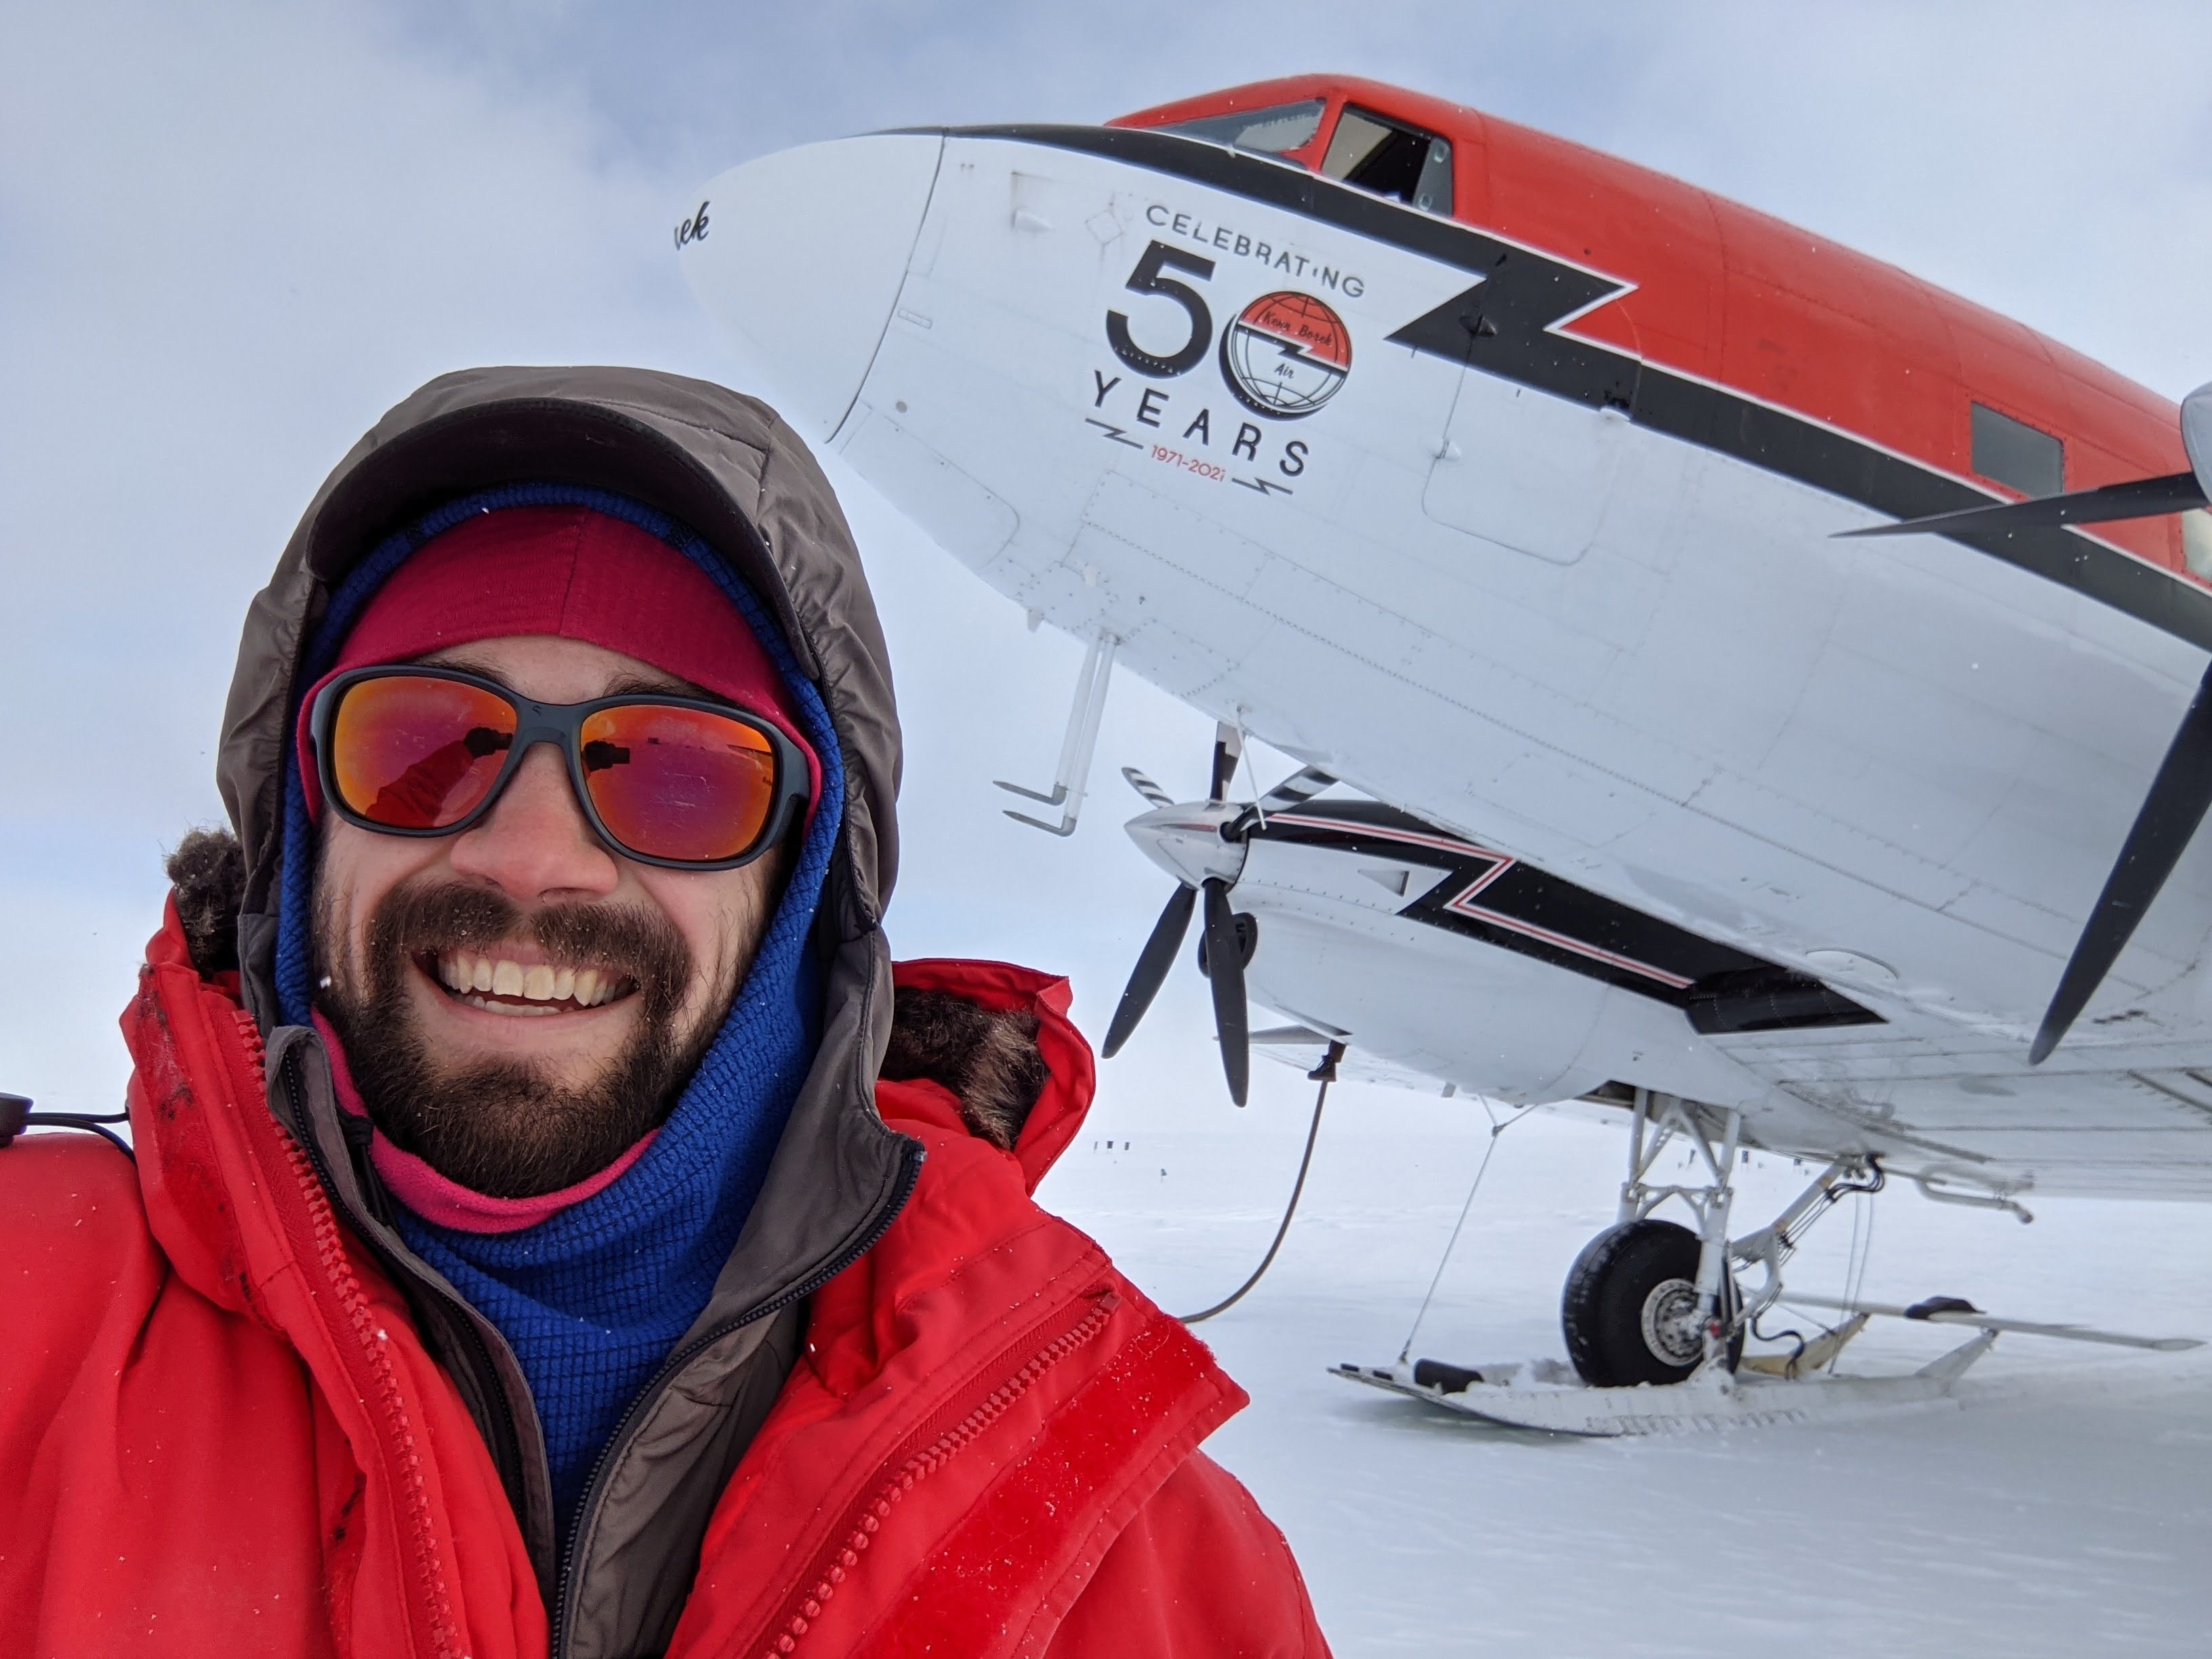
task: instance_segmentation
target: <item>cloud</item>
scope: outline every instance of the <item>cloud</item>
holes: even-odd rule
[[[1887,0],[1816,8],[1697,0],[1627,8],[1594,0],[1466,6],[1446,0],[1373,3],[1350,13],[1333,0],[1276,0],[1202,6],[1132,0],[1098,15],[994,0],[922,8],[889,0],[738,8],[702,0],[651,7],[406,0],[393,14],[426,49],[469,64],[514,95],[560,88],[605,114],[614,144],[702,179],[744,156],[816,138],[906,124],[1030,119],[1090,121],[1214,87],[1316,70],[1339,70],[1444,96],[1668,170],[1958,288],[2172,393],[2212,376],[2212,346],[2192,282],[2212,238],[2212,116],[2197,72],[2212,43],[2212,14],[2184,0],[2102,9],[2090,28],[2078,4],[1978,1],[1936,8]]]
[[[13,9],[1,36],[0,344],[9,394],[0,413],[0,540],[9,585],[0,623],[14,766],[0,789],[0,917],[15,962],[50,962],[0,1013],[0,1055],[39,1055],[79,1042],[57,1009],[100,1008],[103,1027],[130,992],[134,951],[159,916],[160,849],[191,823],[218,817],[211,760],[240,617],[320,477],[382,408],[434,372],[487,359],[671,361],[698,332],[687,295],[640,251],[658,246],[663,217],[655,180],[591,153],[598,119],[577,106],[497,100],[474,80],[338,6],[241,8],[217,19],[181,7]],[[70,908],[141,917],[97,951],[27,951]],[[119,1077],[111,1029],[83,1075]]]
[[[0,933],[14,945],[0,983],[0,1085],[82,1105],[115,1099],[125,1070],[112,1026],[160,908],[161,852],[186,826],[221,817],[211,769],[242,613],[324,473],[384,408],[433,374],[474,362],[642,362],[743,381],[668,255],[665,228],[696,168],[651,166],[605,110],[558,81],[529,88],[356,8],[238,8],[212,24],[180,9],[88,7],[11,13],[0,42],[0,346],[10,394],[0,414],[0,543],[9,581],[0,636],[19,773],[0,787]],[[884,594],[908,709],[922,709],[908,795],[910,897],[900,908],[910,950],[986,948],[1073,965],[1124,925],[1081,861],[1103,851],[1150,917],[1155,876],[1101,811],[1073,849],[999,817],[988,778],[1049,770],[1078,647],[1022,630],[1019,616],[841,475]],[[1188,726],[1194,772],[1210,727],[1146,688],[1128,687],[1109,726],[1111,746],[1171,774],[1174,757],[1131,726]]]
[[[240,617],[316,483],[379,411],[428,375],[473,362],[627,360],[732,379],[744,374],[680,284],[665,230],[696,185],[731,162],[796,142],[905,123],[1101,118],[1212,86],[1328,66],[1436,92],[1660,167],[1875,253],[2008,311],[2172,393],[2212,375],[2199,276],[2212,263],[2212,136],[2197,72],[2212,48],[2212,16],[2196,6],[2069,7],[1333,4],[1032,6],[465,4],[410,1],[378,9],[331,3],[13,7],[0,27],[0,653],[20,773],[0,787],[0,921],[16,963],[0,994],[0,1079],[110,1096],[122,1073],[108,1025],[160,899],[159,850],[189,823],[216,817],[211,756]],[[1076,973],[1085,1021],[1100,1027],[1166,889],[1117,830],[1129,805],[1113,768],[1139,763],[1178,791],[1202,788],[1209,726],[1127,677],[1109,711],[1086,825],[1066,844],[1010,824],[988,781],[1048,772],[1080,648],[1022,629],[1019,615],[838,471],[879,587],[909,729],[905,874],[893,921],[901,949],[1016,955]],[[1118,1099],[1218,1100],[1200,981],[1182,969],[1114,1084]],[[85,920],[67,951],[37,951],[74,915]]]

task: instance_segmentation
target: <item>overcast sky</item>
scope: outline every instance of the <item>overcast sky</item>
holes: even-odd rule
[[[797,143],[885,126],[1021,118],[1085,122],[1207,88],[1297,70],[1340,68],[1446,96],[1662,168],[1856,246],[2010,313],[2174,397],[2212,375],[2205,276],[2212,269],[2212,6],[2191,4],[1398,4],[624,3],[27,4],[0,6],[0,680],[15,730],[0,803],[0,1085],[81,1109],[112,1102],[125,1070],[112,1030],[161,895],[161,854],[186,826],[218,818],[210,757],[241,613],[324,472],[385,407],[443,369],[499,361],[644,362],[743,384],[746,373],[689,298],[665,231],[702,181],[734,161]],[[1209,726],[1125,676],[1108,714],[1091,813],[1072,842],[1053,842],[1000,817],[992,777],[1048,778],[1079,651],[1063,637],[1026,635],[1018,613],[837,471],[885,610],[909,742],[906,863],[890,924],[900,953],[1010,956],[1075,974],[1085,1024],[1098,1030],[1167,887],[1118,830],[1132,807],[1114,769],[1137,763],[1180,792],[1202,789]],[[1184,969],[1109,1088],[1212,1114],[1221,1107],[1198,978]],[[1262,1077],[1261,1104],[1303,1091],[1289,1073]]]

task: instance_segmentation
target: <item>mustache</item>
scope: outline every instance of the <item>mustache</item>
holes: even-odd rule
[[[527,909],[501,891],[447,881],[399,884],[380,902],[369,918],[365,936],[367,966],[380,991],[396,990],[404,963],[413,955],[465,948],[482,950],[506,941],[529,940],[555,961],[609,969],[636,983],[648,1016],[675,1012],[695,970],[691,951],[674,923],[662,914],[630,906],[584,901]]]
[[[660,912],[586,901],[526,909],[500,891],[434,877],[399,884],[375,904],[364,926],[359,981],[343,963],[337,922],[327,893],[320,900],[316,951],[327,977],[318,1002],[335,1027],[365,1106],[391,1142],[474,1190],[504,1198],[558,1191],[604,1168],[665,1120],[720,1023],[714,1018],[688,1034],[677,1023],[692,971],[692,955],[674,923]],[[407,1002],[409,963],[424,953],[531,939],[550,957],[587,962],[633,981],[640,1014],[630,1038],[599,1075],[579,1085],[555,1085],[528,1063],[488,1061],[452,1068],[440,1065],[427,1046]]]
[[[368,1116],[390,1143],[473,1191],[509,1199],[558,1192],[605,1169],[668,1119],[720,1033],[751,968],[792,864],[788,842],[759,867],[769,879],[744,893],[745,904],[692,942],[669,913],[642,896],[586,896],[532,903],[487,880],[470,880],[440,862],[417,866],[380,891],[330,858],[327,838],[313,872],[311,947],[316,1008],[327,1017]],[[425,1029],[449,990],[433,957],[465,951],[477,957],[526,954],[498,947],[527,945],[557,968],[596,969],[626,982],[616,1018],[588,1017],[602,1035],[563,1062],[488,1054],[471,1042],[433,1042]]]

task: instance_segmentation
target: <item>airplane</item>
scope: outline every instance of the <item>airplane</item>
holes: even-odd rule
[[[1133,771],[1147,805],[1129,832],[1176,884],[1106,1039],[1112,1055],[1161,985],[1197,912],[1230,1088],[1242,1103],[1251,1046],[1328,1071],[1349,1048],[1400,1079],[1511,1103],[1579,1103],[1632,1127],[1619,1222],[1583,1252],[1562,1302],[1575,1388],[1704,1381],[1729,1394],[1747,1326],[1777,1297],[1788,1249],[1841,1193],[1906,1178],[1932,1197],[2018,1212],[2025,1193],[2212,1198],[2212,851],[2192,838],[2212,792],[2212,386],[2176,405],[2048,338],[1896,269],[1674,179],[1447,101],[1358,79],[1317,74],[1232,88],[1091,125],[917,128],[808,145],[734,167],[689,204],[675,241],[695,294],[764,368],[790,416],[1000,593],[1088,646],[1054,786],[1013,816],[1062,835],[1077,821],[1111,674],[1129,669],[1218,721],[1209,797],[1178,803]],[[1772,1227],[1731,1237],[1732,1170],[1749,1149],[1813,1160],[1821,1173]],[[1293,757],[1302,769],[1250,803],[1226,793],[1248,737]],[[1398,1366],[1346,1371],[1448,1405],[1455,1391]],[[1697,1182],[1660,1183],[1653,1160],[1667,1144],[1702,1158]],[[1251,1034],[1248,996],[1291,1023]],[[1576,1407],[1588,1425],[1650,1411]],[[1694,1228],[1650,1212],[1683,1202]]]

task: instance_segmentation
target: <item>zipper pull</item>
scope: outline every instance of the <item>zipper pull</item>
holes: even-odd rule
[[[375,1220],[387,1227],[393,1225],[393,1212],[389,1196],[374,1165],[370,1150],[376,1133],[369,1119],[341,1110],[338,1115],[342,1133],[349,1150],[350,1164],[369,1212]]]

